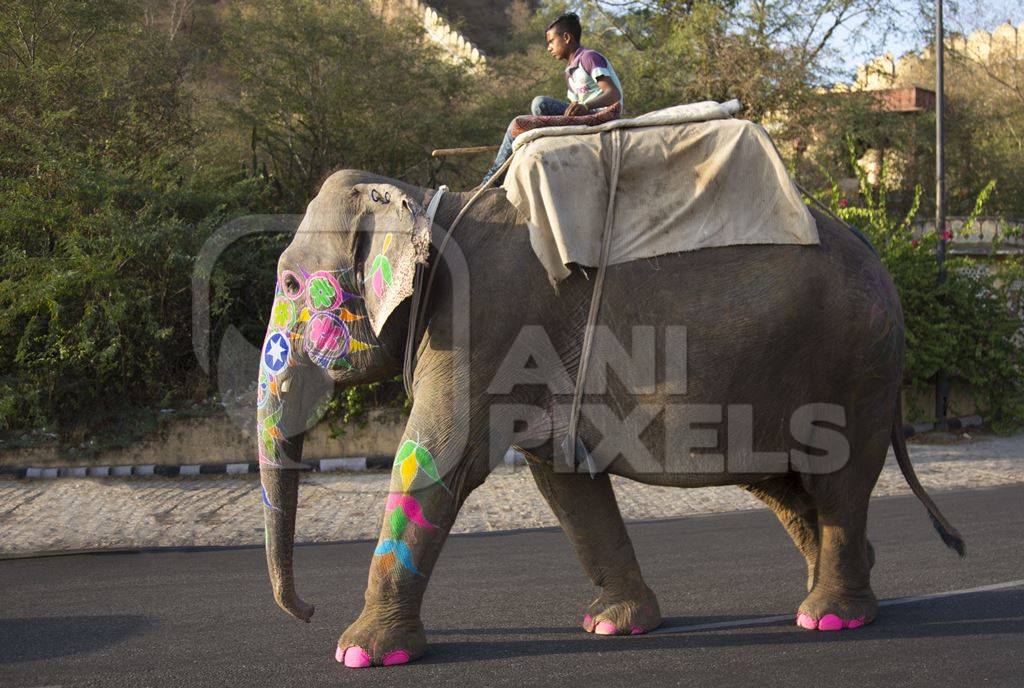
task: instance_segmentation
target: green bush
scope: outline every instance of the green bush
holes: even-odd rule
[[[871,239],[898,288],[905,320],[906,352],[904,383],[921,392],[933,386],[939,370],[970,385],[981,413],[997,430],[1011,431],[1024,422],[1024,353],[1021,346],[1022,320],[1013,307],[1020,302],[1021,261],[989,262],[989,269],[978,271],[975,259],[946,255],[946,279],[940,283],[936,253],[940,237],[934,232],[917,235],[911,227],[920,207],[921,189],[917,188],[911,208],[904,214],[893,214],[886,200],[893,191],[884,184],[873,188],[854,160],[850,161],[860,180],[860,202],[851,205],[842,197],[835,183],[830,191],[831,208],[838,216],[864,232]],[[977,196],[973,212],[962,231],[968,235],[996,185],[991,181]],[[878,177],[885,180],[884,168]]]
[[[13,2],[0,13],[0,42],[9,49],[0,54],[0,142],[0,312],[0,429],[11,432],[44,426],[56,432],[64,443],[76,443],[95,435],[108,441],[120,434],[137,434],[151,427],[154,406],[200,402],[210,394],[209,385],[191,353],[191,272],[197,251],[212,230],[235,213],[265,205],[265,181],[244,178],[240,168],[213,167],[195,157],[196,126],[180,81],[181,57],[160,33],[144,28],[135,2]],[[250,286],[259,269],[251,260],[246,263]],[[220,316],[237,316],[238,307],[222,306]],[[246,291],[238,290],[228,301],[244,302]]]

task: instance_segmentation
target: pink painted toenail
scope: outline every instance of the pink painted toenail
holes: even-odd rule
[[[796,618],[796,624],[804,629],[813,630],[817,628],[818,626],[817,622],[809,615],[800,611]]]
[[[826,614],[818,621],[818,630],[825,631],[837,631],[843,629],[843,621],[836,614]]]
[[[583,626],[585,629],[590,626],[592,622],[592,618],[590,614],[586,614],[583,618]]]
[[[383,666],[388,666],[404,664],[410,661],[410,654],[404,650],[395,650],[384,655],[382,659]]]
[[[860,627],[864,625],[864,617],[858,617],[858,618],[850,620],[846,622],[845,627],[849,629],[855,629]]]
[[[362,668],[369,667],[371,663],[369,655],[360,646],[350,646],[343,651],[343,662],[346,667],[353,668]]]
[[[337,645],[335,656],[336,661],[343,664],[344,658],[344,649]]]
[[[645,629],[639,626],[634,625],[631,629],[631,634],[633,635],[642,634],[646,632]]]
[[[616,626],[607,620],[604,620],[599,622],[595,628],[594,632],[599,635],[613,635],[617,634],[617,630]]]

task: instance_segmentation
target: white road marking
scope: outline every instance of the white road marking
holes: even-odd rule
[[[650,632],[649,634],[691,632],[750,626],[768,625],[784,621],[791,621],[795,620],[795,614],[779,615],[717,622],[685,626],[663,627]],[[930,600],[1019,587],[1024,586],[1024,579],[945,592],[889,599],[879,601],[879,607],[894,606]]]

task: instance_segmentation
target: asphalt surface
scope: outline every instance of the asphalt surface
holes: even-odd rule
[[[273,606],[260,549],[98,554],[0,561],[0,686],[328,686],[354,684],[384,686],[656,685],[713,686],[1024,686],[1024,585],[885,607],[874,624],[861,629],[832,633],[802,631],[788,619],[804,596],[803,562],[770,512],[757,511],[634,524],[629,527],[648,581],[659,596],[667,628],[738,621],[738,626],[613,638],[589,636],[576,627],[582,608],[596,593],[583,576],[561,531],[541,530],[451,537],[435,572],[423,611],[430,644],[427,657],[409,666],[347,671],[333,660],[336,637],[359,612],[373,543],[368,541],[300,547],[295,558],[299,592],[318,607],[311,625],[296,623]],[[966,589],[1024,579],[1024,485],[1009,487],[938,495],[938,503],[967,539],[968,557],[962,561],[944,547],[913,497],[882,498],[873,502],[870,534],[878,555],[873,586],[881,599]],[[788,618],[764,625],[744,620],[782,614]]]

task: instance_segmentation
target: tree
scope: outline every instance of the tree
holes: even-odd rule
[[[188,398],[201,386],[188,345],[189,282],[192,260],[204,235],[196,227],[210,226],[244,198],[251,205],[260,197],[238,179],[207,168],[191,154],[196,128],[183,84],[190,63],[176,50],[168,50],[167,37],[147,29],[137,4],[121,0],[100,3],[57,0],[11,0],[0,11],[0,203],[0,351],[0,429],[51,425],[70,440],[162,400]]]
[[[818,0],[796,3],[773,0],[588,0],[589,22],[617,56],[634,101],[642,110],[696,100],[739,98],[747,107],[745,115],[756,119],[781,111],[798,112],[816,87],[836,76],[833,61],[837,32],[844,31],[847,38],[870,31],[883,35],[898,14],[892,6],[867,0]]]
[[[274,0],[270,2],[243,0],[233,4],[225,39],[228,66],[237,86],[237,103],[227,102],[239,125],[251,132],[255,155],[268,166],[286,209],[301,210],[328,173],[340,167],[358,168],[396,177],[426,157],[431,141],[451,140],[460,122],[458,109],[468,80],[464,68],[446,62],[423,37],[422,28],[399,20],[386,21],[362,3],[319,0]]]

